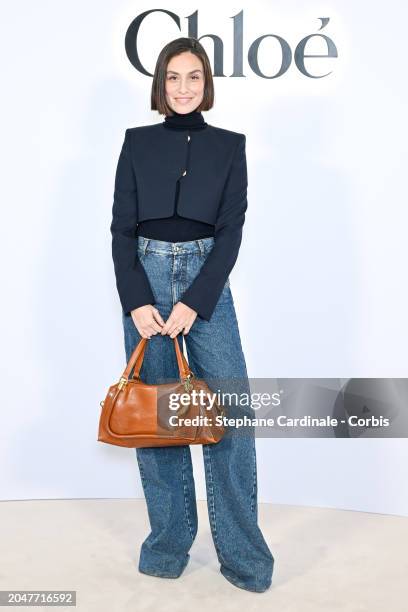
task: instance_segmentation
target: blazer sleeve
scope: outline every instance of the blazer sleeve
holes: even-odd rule
[[[112,220],[110,228],[112,239],[112,255],[118,293],[123,310],[127,314],[132,310],[146,304],[155,304],[155,299],[147,275],[138,257],[136,233],[137,224],[137,193],[136,180],[131,159],[129,130],[127,128],[116,170],[112,211]]]
[[[181,297],[180,301],[186,304],[196,311],[201,318],[209,321],[216,306],[228,277],[236,262],[242,239],[242,228],[244,224],[247,205],[247,168],[245,147],[246,143],[246,136],[242,133],[233,156],[231,167],[224,188],[215,226],[214,244],[198,274],[188,288]]]

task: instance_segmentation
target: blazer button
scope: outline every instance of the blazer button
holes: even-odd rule
[[[187,140],[190,141],[190,135],[188,135]]]

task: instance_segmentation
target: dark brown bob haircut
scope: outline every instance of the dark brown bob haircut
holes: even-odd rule
[[[213,107],[214,101],[214,86],[211,66],[206,51],[197,39],[192,37],[181,37],[170,42],[164,46],[159,55],[157,60],[152,83],[151,96],[151,110],[157,110],[160,115],[172,115],[173,111],[166,101],[165,87],[168,62],[175,56],[185,52],[191,52],[201,59],[204,72],[204,89],[203,100],[196,110],[200,112],[209,110]]]

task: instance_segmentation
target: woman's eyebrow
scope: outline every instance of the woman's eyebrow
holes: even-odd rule
[[[191,71],[190,70],[188,74],[190,74],[196,72],[201,72],[201,69],[195,69]],[[167,74],[171,73],[175,74],[179,74],[179,73],[173,70],[169,70],[168,69]]]

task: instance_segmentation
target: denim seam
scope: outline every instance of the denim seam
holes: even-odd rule
[[[190,518],[189,507],[189,501],[187,492],[188,488],[187,483],[185,476],[186,459],[187,447],[183,448],[182,465],[182,471],[183,489],[184,495],[185,513],[188,526],[190,533],[191,540],[194,541],[194,536],[191,522]]]
[[[174,252],[172,259],[171,280],[172,305],[174,306],[176,303],[176,291],[174,277],[175,273],[176,255]]]
[[[147,484],[142,464],[136,450],[136,456],[139,467],[140,474],[142,486],[145,492],[147,491]]]
[[[253,452],[253,486],[251,496],[251,511],[254,512],[255,510],[256,490],[257,485],[256,468],[256,452],[254,447]]]
[[[173,254],[171,251],[161,250],[157,250],[153,248],[149,248],[148,251],[150,253],[152,253],[162,255],[167,255],[169,256]]]
[[[192,250],[184,249],[180,249],[175,253],[171,251],[167,250],[160,250],[154,249],[150,247],[148,250],[149,253],[154,253],[156,254],[168,256],[184,254],[199,254],[201,251],[196,249]],[[146,249],[143,247],[138,247],[143,250],[143,254],[146,254]],[[205,250],[203,250],[202,253],[205,253]]]
[[[228,565],[224,559],[219,546],[217,530],[216,519],[215,500],[213,484],[213,478],[211,462],[211,454],[210,449],[208,445],[203,445],[205,464],[207,470],[208,478],[208,487],[207,494],[209,497],[209,514],[210,524],[212,528],[213,535],[215,547],[219,555],[220,559],[223,564]]]

